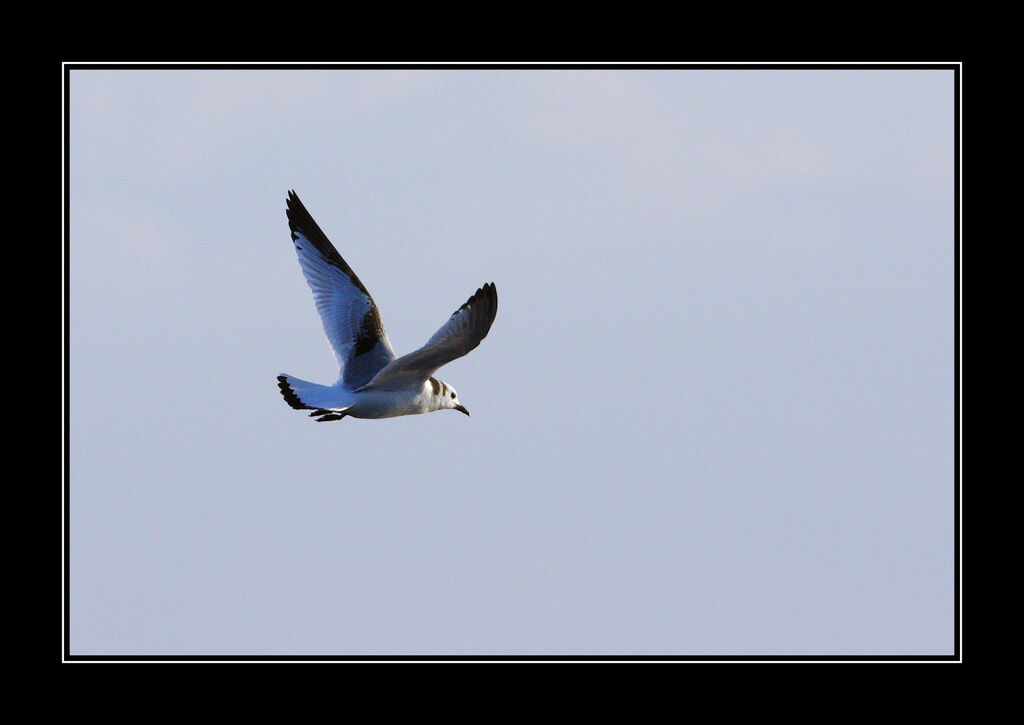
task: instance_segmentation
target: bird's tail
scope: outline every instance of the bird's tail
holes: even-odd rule
[[[302,410],[313,410],[309,417],[316,417],[319,422],[339,419],[345,417],[344,410],[352,405],[351,394],[346,390],[338,386],[325,386],[302,380],[286,374],[282,374],[277,377],[279,388],[284,399],[292,408]]]

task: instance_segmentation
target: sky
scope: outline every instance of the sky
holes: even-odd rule
[[[954,652],[954,77],[950,70],[454,69],[137,70],[116,68],[70,71],[68,304],[69,650],[72,655],[948,655]],[[498,286],[498,318],[478,349],[437,371],[471,412],[318,423],[283,402],[274,379],[281,373],[330,384],[338,372],[289,238],[284,199],[292,188],[374,297],[397,355],[416,349],[485,281]]]

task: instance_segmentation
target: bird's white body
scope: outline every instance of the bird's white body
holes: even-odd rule
[[[342,383],[331,386],[324,386],[297,379],[291,376],[282,375],[286,383],[304,403],[317,410],[340,413],[357,418],[383,418],[426,413],[441,410],[459,408],[457,393],[453,396],[454,390],[446,383],[435,378],[430,378],[422,383],[386,389],[369,386],[354,391],[350,390]]]
[[[354,403],[345,411],[350,415],[359,418],[384,418],[431,412],[442,409],[439,398],[432,395],[430,383],[425,383],[417,389],[385,390],[366,389],[353,394]]]
[[[485,284],[460,307],[423,347],[397,359],[383,327],[377,307],[366,288],[323,233],[294,193],[289,192],[287,215],[300,265],[314,296],[314,300],[340,368],[338,382],[329,386],[312,383],[284,374],[278,375],[278,384],[285,401],[293,408],[313,411],[310,415],[320,421],[336,420],[348,416],[359,418],[384,418],[452,409],[468,414],[452,386],[431,376],[438,368],[476,348],[488,332],[496,314],[497,296],[493,283]]]

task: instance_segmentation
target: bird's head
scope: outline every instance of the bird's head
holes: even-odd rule
[[[469,416],[469,412],[461,403],[457,393],[454,388],[447,384],[442,382],[441,385],[441,409],[453,409],[463,413]]]

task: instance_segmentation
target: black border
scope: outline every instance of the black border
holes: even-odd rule
[[[349,60],[341,62],[183,62],[179,60],[134,62],[113,60],[61,61],[63,89],[62,135],[64,275],[63,338],[64,482],[62,508],[63,523],[62,662],[410,662],[822,662],[961,662],[961,590],[960,471],[961,459],[960,316],[961,132],[961,61],[870,62],[862,60],[815,62],[789,61],[749,62],[643,60],[639,61],[559,61],[527,62],[519,60],[474,62],[433,60],[420,62],[407,59],[392,62]],[[953,70],[954,170],[954,534],[954,652],[949,655],[513,655],[87,655],[75,655],[70,652],[70,406],[70,102],[71,70],[340,70],[344,69],[425,70],[492,69],[501,70],[655,70]]]

